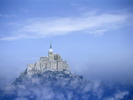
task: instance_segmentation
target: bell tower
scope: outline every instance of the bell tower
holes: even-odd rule
[[[54,55],[51,42],[50,43],[50,48],[48,52],[48,56],[49,60],[54,60]]]

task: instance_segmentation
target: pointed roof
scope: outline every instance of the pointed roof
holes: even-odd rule
[[[52,49],[52,44],[50,40],[50,49]]]
[[[49,53],[53,53],[52,44],[50,40],[50,46]]]

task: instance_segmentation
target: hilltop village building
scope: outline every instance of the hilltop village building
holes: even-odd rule
[[[68,71],[69,69],[68,65],[67,65],[66,61],[62,60],[60,55],[54,53],[52,47],[51,43],[50,45],[50,48],[48,52],[48,57],[40,57],[40,60],[33,64],[29,64],[26,70],[26,72],[28,75],[32,75],[39,72],[40,74],[40,72],[49,71],[66,71],[64,70]]]

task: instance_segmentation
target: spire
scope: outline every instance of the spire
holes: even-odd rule
[[[52,49],[52,44],[50,40],[50,49]]]
[[[50,46],[49,53],[53,53],[52,46],[51,40],[50,42]]]

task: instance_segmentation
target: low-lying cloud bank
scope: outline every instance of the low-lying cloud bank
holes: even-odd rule
[[[0,95],[0,99],[15,100],[128,100],[133,99],[132,92],[133,94],[133,84],[125,84],[121,83],[119,84],[109,83],[109,84],[101,82],[102,81],[90,81],[85,79],[81,76],[76,75],[72,74],[67,74],[63,72],[46,72],[42,74],[37,74],[29,78],[24,75],[22,75],[11,85],[10,86],[0,90],[1,94]]]
[[[127,25],[129,20],[131,19],[129,15],[125,14],[113,13],[100,13],[97,11],[90,11],[92,12],[87,12],[82,14],[78,16],[64,17],[57,17],[51,18],[53,17],[47,18],[32,18],[27,20],[23,22],[17,23],[19,22],[14,23],[10,23],[11,25],[11,27],[15,27],[15,29],[14,30],[10,30],[11,32],[10,36],[2,37],[1,36],[0,40],[15,40],[31,38],[44,38],[54,36],[69,34],[73,34],[77,32],[83,34],[85,33],[90,34],[100,35],[105,33],[106,32],[111,30],[120,28],[123,26]]]

